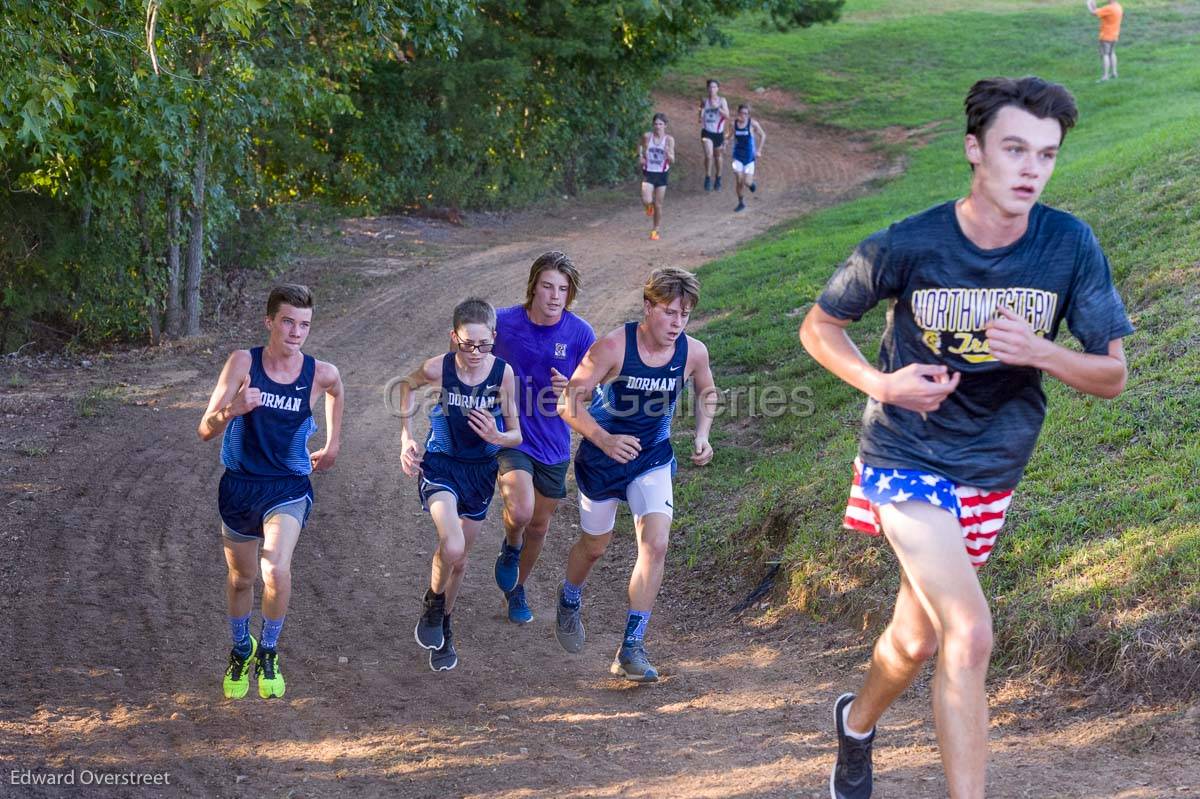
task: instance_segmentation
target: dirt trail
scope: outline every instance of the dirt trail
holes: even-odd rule
[[[697,266],[776,223],[854,194],[890,168],[866,143],[763,116],[770,138],[758,192],[736,217],[731,181],[719,195],[702,193],[692,105],[659,98],[673,120],[680,161],[669,189],[663,240],[652,243],[632,189],[621,201],[570,203],[546,213],[477,220],[466,229],[411,219],[356,220],[344,226],[359,255],[329,264],[349,284],[368,276],[376,286],[334,316],[319,310],[309,350],[340,365],[350,393],[344,443],[336,470],[315,478],[317,504],[294,561],[295,593],[282,643],[289,690],[284,701],[221,701],[218,687],[227,645],[214,498],[220,471],[216,446],[198,443],[193,430],[226,350],[258,340],[219,341],[207,352],[183,349],[110,371],[137,388],[92,414],[71,372],[42,373],[34,383],[9,378],[0,394],[0,538],[6,551],[0,570],[0,763],[0,796],[411,797],[721,797],[828,796],[830,702],[859,676],[868,653],[857,632],[796,617],[730,617],[734,596],[708,576],[672,563],[648,641],[665,680],[639,688],[608,678],[607,669],[623,625],[625,587],[634,552],[629,534],[620,535],[590,581],[585,612],[590,638],[584,654],[566,657],[553,639],[553,593],[576,530],[571,500],[563,504],[529,593],[536,620],[521,629],[507,623],[489,571],[499,535],[497,502],[468,575],[455,619],[461,666],[451,673],[433,675],[410,637],[435,538],[410,481],[400,473],[396,427],[381,398],[386,380],[441,348],[451,305],[470,291],[502,305],[518,301],[529,261],[551,246],[571,253],[587,276],[578,311],[603,332],[637,311],[639,281],[656,264]],[[1166,712],[1104,716],[1080,700],[1077,713],[1047,713],[1038,694],[1001,687],[994,696],[992,797],[1152,797],[1200,795],[1194,719]],[[876,761],[880,797],[944,796],[924,688],[917,687],[887,718]],[[30,787],[12,784],[12,769],[48,774],[77,769],[170,773],[170,786],[156,788]],[[400,253],[385,243],[420,241],[440,254],[431,260]]]

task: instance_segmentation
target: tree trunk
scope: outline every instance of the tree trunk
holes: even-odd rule
[[[192,197],[190,213],[190,225],[186,268],[185,307],[186,325],[184,335],[190,337],[200,335],[200,290],[204,245],[204,220],[207,160],[208,156],[207,147],[206,122],[204,111],[200,110],[194,150],[195,154],[191,187]]]
[[[142,274],[151,344],[156,346],[161,340],[161,325],[162,319],[161,306],[154,276],[154,260],[146,209],[147,198],[144,188],[140,188],[135,196],[134,209],[139,231],[139,263]]]
[[[180,237],[181,215],[180,198],[178,190],[172,184],[168,183],[166,194],[167,216],[167,288],[165,329],[168,336],[179,337],[181,333],[180,277],[181,255]]]

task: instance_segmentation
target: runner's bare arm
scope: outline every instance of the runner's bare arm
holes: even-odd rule
[[[325,446],[310,455],[311,466],[316,472],[331,469],[336,461],[340,448],[341,427],[344,408],[344,386],[338,369],[332,363],[317,361],[313,388],[325,394],[326,437]]]
[[[646,158],[646,154],[650,133],[646,132],[641,137],[638,148],[638,158],[641,169],[645,169],[647,164]]]
[[[667,161],[668,165],[675,162],[675,140],[673,136],[667,135],[665,142]]]
[[[411,422],[415,409],[415,390],[421,386],[439,383],[442,376],[442,356],[436,356],[429,359],[402,380],[399,385],[399,411],[401,419],[401,462],[404,473],[409,476],[416,476],[422,456],[418,445],[412,436]]]
[[[719,398],[711,370],[707,347],[697,340],[688,336],[688,361],[685,379],[692,378],[696,400],[696,426],[693,451],[691,458],[694,465],[703,466],[712,461],[713,451],[709,437]]]
[[[1083,393],[1107,399],[1116,398],[1124,389],[1127,377],[1127,367],[1121,338],[1109,341],[1107,354],[1090,354],[1070,350],[1054,342],[1036,335],[1026,320],[1007,308],[999,307],[1000,318],[990,321],[986,330],[990,353],[998,360],[1010,365],[1035,367]]]
[[[566,390],[559,399],[558,408],[559,414],[570,427],[618,462],[625,463],[635,458],[640,450],[640,443],[636,437],[625,435],[612,435],[599,426],[586,407],[597,386],[614,378],[619,374],[625,349],[624,330],[618,329],[596,341],[588,351],[571,377]]]
[[[757,120],[752,120],[751,122],[756,140],[756,150],[755,155],[761,155],[767,138],[764,130]]]
[[[505,421],[505,431],[500,431],[495,422],[495,418],[490,412],[474,407],[468,414],[468,424],[475,433],[488,443],[507,448],[515,448],[522,443],[522,434],[515,404],[515,377],[511,366],[506,364],[499,392],[501,411]]]
[[[851,321],[832,316],[821,309],[819,305],[814,305],[805,318],[800,329],[800,339],[805,348],[814,359],[830,372],[879,402],[895,405],[915,412],[924,413],[935,411],[946,397],[956,389],[960,379],[960,373],[949,374],[946,366],[916,363],[910,364],[893,373],[885,373],[871,366],[849,337],[846,330]]]
[[[1098,11],[1095,0],[1086,0],[1086,4],[1089,12],[1094,15],[1098,15]]]
[[[201,440],[208,441],[222,434],[231,419],[244,414],[261,404],[261,393],[259,389],[247,387],[251,358],[249,350],[235,350],[228,358],[221,372],[205,412],[198,427],[198,434]]]

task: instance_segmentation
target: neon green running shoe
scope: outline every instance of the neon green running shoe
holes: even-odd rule
[[[278,662],[278,654],[276,650],[263,647],[260,651],[257,659],[256,672],[259,694],[262,699],[283,698],[286,688],[284,678]]]
[[[258,641],[250,635],[251,649],[249,654],[244,657],[240,656],[235,649],[231,649],[228,666],[224,676],[223,685],[223,691],[226,699],[240,699],[245,697],[249,688],[249,674],[255,663],[258,652]]]

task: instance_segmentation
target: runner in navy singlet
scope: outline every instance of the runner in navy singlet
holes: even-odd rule
[[[619,501],[627,502],[633,515],[639,555],[630,580],[625,635],[610,671],[633,681],[656,681],[658,674],[644,651],[644,633],[661,583],[673,511],[672,478],[676,464],[670,437],[672,420],[685,382],[692,379],[697,400],[695,440],[690,460],[699,467],[708,463],[714,454],[708,440],[717,396],[705,346],[683,332],[699,296],[699,284],[694,275],[682,269],[662,268],[652,273],[644,288],[644,317],[640,323],[629,323],[596,341],[571,379],[558,407],[565,421],[584,437],[574,461],[580,496],[580,525],[583,533],[570,552],[564,583],[560,591],[556,636],[567,652],[580,652],[586,639],[580,613],[583,584],[611,540]]]
[[[755,175],[757,159],[761,154],[766,140],[766,135],[758,121],[751,116],[750,108],[746,103],[738,106],[737,116],[733,125],[734,141],[731,166],[735,174],[735,186],[738,202],[734,212],[744,211],[744,189],[748,186],[752,193],[756,191]]]
[[[647,216],[652,217],[653,225],[650,235],[651,240],[658,240],[662,207],[668,180],[668,171],[675,157],[675,139],[666,133],[668,121],[663,113],[655,113],[652,122],[652,130],[644,133],[638,149],[638,156],[643,175],[641,194],[643,205]]]
[[[515,380],[512,368],[491,353],[495,345],[496,313],[491,305],[480,299],[467,299],[454,309],[450,352],[429,358],[400,384],[402,470],[409,476],[419,476],[419,492],[423,507],[432,515],[439,541],[432,560],[431,580],[414,633],[420,647],[430,650],[429,663],[434,672],[453,669],[458,662],[449,621],[464,576],[468,558],[491,502],[497,476],[497,454],[501,448],[519,447],[523,439],[515,403]],[[424,385],[440,386],[437,404],[430,410],[430,427],[422,457],[411,429],[416,389]]]
[[[282,697],[286,688],[276,648],[291,594],[290,562],[301,531],[313,506],[310,472],[331,468],[338,455],[344,396],[337,367],[300,352],[310,330],[314,302],[310,291],[302,285],[282,285],[272,290],[268,298],[266,324],[269,334],[267,346],[235,351],[228,357],[197,432],[205,442],[223,434],[221,457],[226,469],[220,483],[218,498],[227,568],[227,604],[233,645],[223,683],[225,698],[243,698],[249,689],[249,671],[254,670],[261,698]],[[310,455],[306,443],[317,428],[311,409],[314,402],[326,394],[326,447]],[[264,590],[262,604],[263,628],[260,640],[249,634],[254,582],[259,573],[259,544]]]

